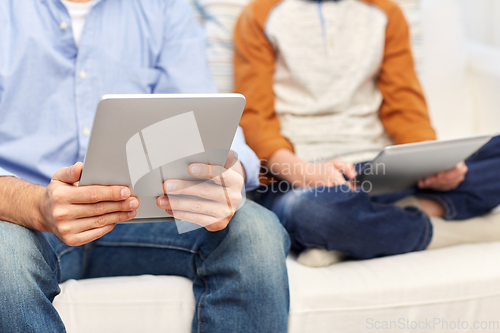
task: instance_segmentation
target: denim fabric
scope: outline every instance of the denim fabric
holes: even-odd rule
[[[432,228],[429,218],[421,211],[413,207],[403,209],[390,204],[373,202],[367,193],[359,191],[353,193],[347,185],[326,188],[296,188],[283,193],[278,191],[269,191],[255,194],[256,200],[274,211],[290,235],[293,248],[300,251],[306,248],[324,248],[330,250],[338,250],[354,258],[364,259],[416,251],[425,249],[430,242],[432,235]]]
[[[469,170],[463,183],[455,190],[443,192],[413,188],[403,192],[372,197],[361,191],[352,192],[347,185],[343,185],[329,188],[315,188],[311,189],[299,188],[292,189],[288,184],[283,182],[276,184],[263,186],[253,193],[254,199],[277,214],[281,222],[289,233],[292,240],[292,247],[300,251],[306,248],[322,248],[341,251],[354,258],[364,259],[423,250],[429,245],[432,237],[432,226],[427,215],[415,207],[399,208],[393,203],[407,196],[412,195],[434,199],[442,203],[446,210],[445,218],[451,220],[460,220],[483,215],[500,204],[500,178],[497,173],[500,168],[500,137],[494,137],[491,141],[466,161]]]
[[[193,289],[197,305],[192,324],[192,332],[286,332],[289,306],[288,281],[285,260],[290,244],[288,236],[273,214],[249,200],[236,214],[226,229],[212,233],[202,229],[179,235],[174,223],[128,224],[117,225],[113,231],[96,241],[80,247],[69,247],[58,240],[54,235],[32,231],[8,222],[0,222],[0,332],[64,332],[64,326],[51,303],[60,290],[58,283],[73,279],[145,274],[185,276],[193,281]]]
[[[500,136],[496,136],[477,152],[465,161],[469,170],[463,183],[454,190],[446,192],[442,192],[429,190],[415,190],[415,195],[423,197],[426,197],[440,201],[446,209],[445,219],[450,220],[462,220],[484,215],[500,204]]]

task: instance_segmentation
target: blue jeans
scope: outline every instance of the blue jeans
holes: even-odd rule
[[[193,289],[197,304],[192,326],[192,332],[286,332],[289,306],[288,280],[285,259],[290,245],[289,236],[272,213],[247,199],[245,204],[235,215],[226,229],[213,233],[201,229],[178,235],[175,223],[123,224],[116,226],[114,230],[100,239],[80,247],[69,247],[58,240],[54,235],[33,231],[11,223],[0,222],[0,332],[23,332],[64,332],[65,328],[57,312],[51,303],[60,290],[58,284],[70,279],[79,279],[109,276],[129,276],[145,274],[185,276],[193,281]]]
[[[260,187],[253,195],[254,199],[277,214],[281,222],[290,234],[293,248],[300,251],[306,248],[321,248],[340,251],[353,258],[364,259],[423,250],[429,245],[432,237],[432,226],[427,215],[415,207],[399,208],[393,203],[409,195],[429,198],[441,202],[446,209],[445,220],[461,220],[479,216],[487,213],[500,204],[500,177],[498,173],[500,169],[500,137],[495,137],[466,161],[469,170],[463,183],[454,190],[443,192],[413,188],[407,191],[388,195],[369,197],[367,193],[360,191],[352,192],[348,186],[344,185],[328,188],[315,188],[311,189],[299,188],[292,189],[284,182]]]

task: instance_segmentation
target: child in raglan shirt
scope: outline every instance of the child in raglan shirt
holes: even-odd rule
[[[319,266],[337,262],[343,255],[363,259],[453,245],[459,243],[500,240],[500,225],[485,225],[476,220],[461,223],[460,229],[444,220],[461,220],[482,216],[500,204],[500,179],[493,170],[500,168],[500,137],[495,137],[475,155],[453,169],[422,179],[416,188],[406,192],[374,197],[348,183],[342,174],[352,179],[356,174],[354,162],[368,161],[385,146],[437,139],[429,118],[425,98],[414,68],[408,25],[400,8],[391,0],[340,0],[336,1],[284,0],[253,0],[242,13],[235,27],[235,91],[246,95],[247,105],[241,122],[248,144],[263,162],[262,185],[255,195],[260,203],[275,212],[291,236],[293,245],[299,251],[307,249],[298,259],[305,264]]]

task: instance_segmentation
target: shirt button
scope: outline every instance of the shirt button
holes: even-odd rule
[[[66,30],[68,27],[68,23],[66,21],[62,21],[60,24],[60,29],[62,30]]]
[[[79,74],[79,75],[81,79],[85,79],[86,77],[86,72],[83,70],[81,70]]]
[[[83,130],[83,135],[85,136],[89,136],[90,134],[90,129],[87,127],[86,126]]]

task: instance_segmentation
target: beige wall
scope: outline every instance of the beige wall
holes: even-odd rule
[[[500,47],[500,0],[455,0],[460,4],[463,10],[464,19],[467,37],[472,40],[495,46]]]

